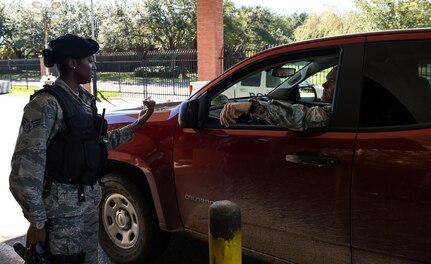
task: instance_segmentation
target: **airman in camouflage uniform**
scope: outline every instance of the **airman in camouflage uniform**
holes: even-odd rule
[[[309,108],[309,107],[299,104],[290,104],[285,102],[274,100],[266,101],[262,101],[255,99],[253,99],[248,102],[237,102],[225,104],[220,114],[220,123],[228,128],[230,123],[236,123],[235,119],[244,113],[248,113],[257,118],[264,120],[273,125],[298,131],[306,130],[308,128],[319,127],[323,127],[329,124],[331,116],[331,106],[327,106],[321,107],[317,106]],[[322,86],[325,88],[322,96],[322,102],[332,102],[333,92],[334,92],[337,67],[333,67],[326,77],[327,81]]]
[[[27,236],[27,246],[32,246],[38,242],[44,242],[47,250],[53,255],[60,256],[53,263],[84,263],[82,252],[85,252],[85,263],[97,263],[99,203],[101,198],[101,188],[99,184],[82,186],[86,201],[78,201],[78,186],[74,184],[51,182],[49,194],[43,199],[43,193],[46,188],[45,172],[48,146],[55,136],[66,129],[63,110],[58,100],[47,91],[38,95],[25,106],[22,120],[11,164],[12,168],[9,180],[11,192],[22,208],[24,216],[31,223]],[[107,132],[105,139],[108,149],[112,149],[133,138],[133,132],[148,119],[154,108],[154,102],[143,102],[148,108],[136,122],[121,128]],[[76,92],[60,77],[55,82],[55,89],[63,89],[86,111],[90,114],[95,110],[91,107],[94,97],[80,86]],[[70,259],[66,258],[62,259],[61,256],[74,256]],[[45,241],[45,234],[47,234],[47,240]]]

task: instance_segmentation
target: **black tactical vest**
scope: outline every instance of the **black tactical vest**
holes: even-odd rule
[[[68,93],[60,87],[46,85],[44,88],[35,93],[31,99],[43,92],[47,92],[55,97],[59,103],[63,111],[63,118],[66,125],[65,131],[59,132],[53,137],[48,145],[45,170],[45,177],[44,196],[46,197],[49,193],[52,182],[71,184],[78,185],[78,196],[80,200],[85,200],[82,190],[82,185],[94,185],[100,179],[107,157],[107,148],[101,137],[106,135],[107,127],[106,121],[102,116],[98,114],[94,98],[92,104],[92,113],[90,114]]]

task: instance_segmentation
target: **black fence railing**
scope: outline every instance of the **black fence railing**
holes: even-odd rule
[[[157,98],[162,98],[167,101],[181,101],[189,96],[189,82],[197,80],[197,54],[196,50],[178,50],[174,51],[150,51],[139,53],[103,53],[97,56],[97,91],[110,91],[118,93],[119,96],[124,97],[145,98],[149,96],[153,96]]]
[[[189,96],[189,82],[197,80],[197,51],[193,49],[190,50],[179,50],[161,51],[155,50],[140,52],[132,52],[98,53],[96,57],[97,73],[95,80],[97,91],[103,91],[110,92],[109,97],[134,98],[141,99],[150,96],[167,101],[181,101],[185,99]],[[9,81],[12,87],[23,86],[29,89],[39,89],[41,85],[40,63],[38,58],[34,59],[26,59],[0,60],[0,81]],[[254,49],[234,48],[226,49],[220,59],[223,63],[223,71],[246,58],[262,50],[261,48]],[[53,69],[52,74],[56,76],[58,73]]]
[[[34,59],[18,59],[0,60],[0,81],[5,81],[10,82],[11,86],[19,87],[27,89],[34,89],[35,86],[39,86],[41,76],[40,71],[40,66],[39,59],[38,58]]]
[[[236,46],[234,47],[223,47],[220,54],[220,58],[223,62],[223,71],[227,70],[228,69],[246,58],[251,56],[259,52],[270,48],[275,46],[250,47],[240,46]]]

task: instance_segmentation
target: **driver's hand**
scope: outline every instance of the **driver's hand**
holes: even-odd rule
[[[241,115],[248,112],[251,106],[251,102],[236,102],[234,103],[229,103],[225,104],[220,114],[220,121],[221,125],[228,127],[230,126],[228,125],[234,123],[235,125],[236,121],[235,119],[239,117]]]

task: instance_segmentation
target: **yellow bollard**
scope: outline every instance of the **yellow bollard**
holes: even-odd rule
[[[225,200],[214,202],[209,208],[209,250],[210,264],[242,264],[242,244],[241,221],[241,214],[239,206],[232,202]]]

